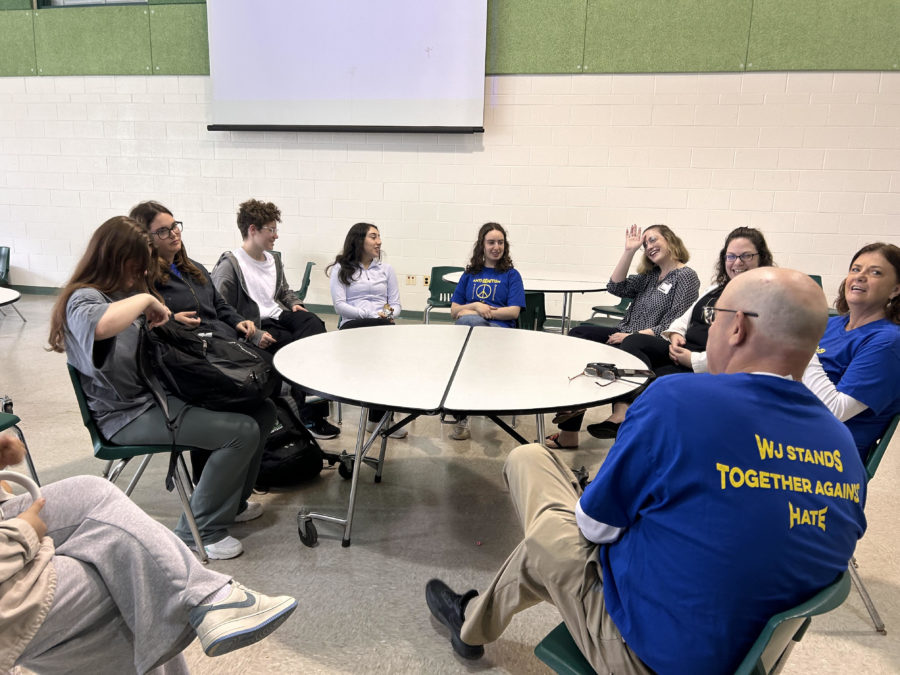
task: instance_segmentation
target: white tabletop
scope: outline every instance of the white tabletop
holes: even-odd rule
[[[475,327],[471,336],[444,405],[444,410],[476,413],[521,414],[590,407],[632,390],[637,385],[622,381],[608,383],[593,377],[581,376],[570,381],[569,377],[582,373],[588,362],[614,363],[618,368],[645,369],[645,364],[635,357],[617,348],[587,340],[543,332],[487,327]],[[626,379],[641,383],[647,378],[634,376]]]
[[[274,366],[285,378],[320,396],[353,404],[375,405],[392,410],[435,413],[439,410],[461,350],[470,330],[466,326],[424,324],[368,327],[330,332],[305,338],[286,345],[275,354]]]
[[[283,376],[313,393],[345,402],[403,411],[434,413],[440,410],[504,414],[549,411],[594,405],[634,389],[635,383],[617,382],[600,387],[596,378],[581,376],[570,382],[568,378],[582,372],[587,362],[608,362],[622,368],[645,368],[641,361],[621,350],[595,342],[553,334],[515,329],[481,327],[472,329],[453,325],[399,325],[335,331],[299,340],[283,347],[275,356],[274,365]],[[637,376],[627,378],[642,383],[644,378]]]
[[[20,293],[13,289],[5,287],[0,287],[0,306],[9,304],[14,302],[20,299]]]
[[[522,274],[524,290],[530,292],[561,293],[580,293],[605,291],[607,287],[607,282],[557,279],[553,280],[527,277]],[[464,272],[449,272],[441,277],[444,281],[458,283]]]

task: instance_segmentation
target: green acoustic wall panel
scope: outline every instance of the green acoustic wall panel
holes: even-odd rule
[[[489,0],[488,9],[486,68],[487,74],[528,73],[571,73],[580,72],[583,59],[586,0]]]
[[[622,73],[739,71],[744,70],[753,0],[631,0],[625,3],[618,0],[589,0],[586,31],[584,71]]]
[[[34,21],[38,71],[42,75],[151,75],[149,11],[148,5],[72,7],[35,11]]]
[[[171,75],[179,74],[196,75],[209,75],[209,53],[206,8],[204,4],[181,4],[179,5],[157,5],[150,8],[150,32],[153,67],[153,73]]]
[[[748,70],[900,70],[900,1],[892,0],[793,0],[788,3],[783,0],[755,0],[748,63]]]
[[[0,10],[28,10],[32,8],[31,0],[0,0]]]
[[[32,11],[5,11],[0,13],[0,76],[31,76],[36,74],[36,63]]]

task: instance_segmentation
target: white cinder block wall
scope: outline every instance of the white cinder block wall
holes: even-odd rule
[[[278,203],[284,216],[280,246],[296,284],[307,259],[317,262],[307,302],[331,304],[323,269],[337,251],[350,224],[364,219],[380,226],[387,258],[399,274],[404,307],[421,311],[427,295],[421,280],[434,264],[465,264],[479,224],[492,219],[508,226],[514,261],[526,275],[605,280],[620,254],[626,224],[668,223],[684,238],[701,279],[707,280],[726,232],[741,224],[763,229],[779,264],[822,275],[830,298],[855,249],[876,239],[900,244],[900,73],[861,72],[800,73],[508,76],[487,78],[484,135],[207,132],[209,81],[206,77],[72,77],[0,78],[0,243],[12,246],[12,283],[27,286],[62,286],[96,225],[145,199],[159,199],[186,223],[185,242],[191,256],[209,265],[239,242],[234,216],[238,204],[251,196]],[[604,295],[576,297],[576,317],[584,317]],[[405,286],[407,274],[419,275],[419,286]]]

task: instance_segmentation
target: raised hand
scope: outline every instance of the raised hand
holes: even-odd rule
[[[643,245],[642,236],[642,229],[635,224],[633,224],[626,229],[625,250],[631,252],[637,251]]]

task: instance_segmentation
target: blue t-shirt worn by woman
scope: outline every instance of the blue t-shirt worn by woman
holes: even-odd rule
[[[885,429],[893,416],[900,412],[900,327],[886,319],[875,321],[847,331],[848,315],[829,318],[825,333],[819,344],[818,357],[826,374],[839,391],[865,404],[868,408],[845,422],[851,432],[864,461],[869,448]]]
[[[504,272],[498,272],[494,269],[486,267],[477,272],[467,272],[463,274],[450,301],[461,305],[476,302],[482,302],[492,307],[507,307],[512,306],[525,307],[525,294],[523,282],[518,270],[510,269]],[[515,320],[490,320],[491,325],[503,327],[515,327]]]

